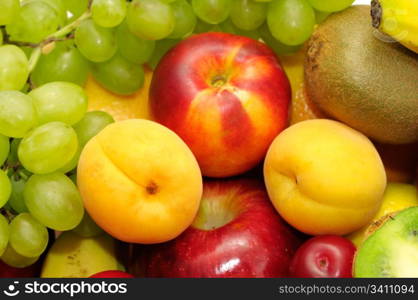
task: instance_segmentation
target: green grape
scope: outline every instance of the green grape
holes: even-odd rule
[[[56,81],[62,81],[71,82],[79,85],[84,86],[87,80],[89,67],[88,62],[75,46],[73,41],[57,42],[54,49],[50,54],[42,55],[31,75],[31,80],[36,86],[40,86],[46,83]]]
[[[92,111],[86,113],[84,117],[81,121],[74,125],[74,128],[77,134],[80,146],[83,148],[91,138],[98,134],[98,133],[108,125],[114,122],[113,117],[107,113],[102,111]]]
[[[118,54],[117,54],[109,60],[105,62],[94,64],[92,68],[93,75],[96,80],[107,89],[115,94],[124,95],[129,95],[134,93],[142,87],[144,83],[144,70],[141,66],[130,62]]]
[[[235,26],[232,22],[230,18],[228,19],[220,24],[219,23],[219,28],[220,28],[222,32],[233,34],[234,34],[238,35],[237,31],[238,33],[239,28]]]
[[[79,225],[75,228],[73,230],[75,233],[82,237],[89,238],[97,236],[103,233],[103,231],[91,218],[87,212],[85,212],[82,220]]]
[[[311,35],[316,23],[314,10],[312,8],[306,0],[275,0],[269,4],[267,19],[269,28],[273,36],[282,43],[291,46],[299,45],[305,42]]]
[[[1,213],[0,215],[0,256],[3,255],[3,254],[7,247],[9,239],[10,234],[9,225],[7,220]]]
[[[193,10],[192,6],[185,0],[178,0],[171,4],[174,13],[175,21],[175,25],[172,33],[167,37],[173,39],[186,37],[192,33],[196,25],[196,17]]]
[[[52,173],[45,175],[33,175],[28,181],[24,190],[24,196],[25,202],[32,216],[45,226],[55,230],[66,231],[75,228],[81,221],[83,217],[84,211],[82,200],[76,187],[72,181],[68,177],[61,173]]]
[[[10,149],[9,154],[7,160],[7,164],[10,165],[17,165],[18,163],[18,157],[17,155],[18,147],[20,143],[21,139],[12,139],[11,143],[10,144]]]
[[[77,136],[73,128],[67,124],[60,122],[51,122],[37,127],[21,140],[18,150],[18,157],[23,166],[29,171],[36,174],[45,174],[53,172],[61,168],[71,161],[76,153],[78,148],[78,143]]]
[[[28,212],[28,210],[24,201],[23,194],[23,192],[26,182],[27,181],[22,178],[16,179],[13,175],[10,180],[12,186],[12,190],[10,198],[8,202],[13,210],[18,213]]]
[[[17,91],[0,91],[0,134],[10,137],[15,137],[19,138],[24,136],[31,129],[37,124],[36,110],[32,102],[32,98],[29,96]]]
[[[95,23],[100,26],[105,27],[115,27],[121,23],[125,18],[127,11],[127,6],[125,0],[93,0],[92,7],[92,17]]]
[[[25,84],[27,80],[29,73],[29,65],[28,60],[24,52],[16,46],[12,45],[5,45],[0,47],[0,91],[5,90],[21,90]]]
[[[6,27],[8,33],[11,39],[17,41],[37,43],[41,42],[45,38],[57,30],[61,23],[60,17],[52,6],[42,1],[32,1],[24,4],[21,8],[15,20]]]
[[[10,143],[9,138],[5,136],[0,134],[0,167],[5,162],[9,154],[10,148]]]
[[[33,103],[38,115],[38,120],[39,124],[44,124],[55,121],[59,121],[71,125],[75,124],[82,119],[87,109],[87,96],[84,90],[79,86],[73,83],[67,82],[52,82],[46,84],[31,91],[28,95],[33,99]]]
[[[335,12],[343,10],[349,7],[353,4],[354,0],[308,0],[308,1],[313,8],[320,11],[327,12]]]
[[[199,33],[210,32],[216,31],[218,25],[215,25],[207,23],[199,19],[197,19],[197,21],[196,25],[194,29],[194,33],[199,34]]]
[[[77,167],[78,163],[81,153],[82,149],[80,145],[79,145],[75,155],[73,157],[69,162],[58,170],[57,171],[65,174],[73,170]]]
[[[228,19],[219,25],[222,31],[223,32],[244,36],[257,40],[260,38],[260,34],[259,34],[258,30],[243,30],[237,27],[232,23],[231,19]]]
[[[19,268],[24,268],[29,266],[33,264],[37,261],[39,257],[25,257],[19,254],[14,250],[10,244],[9,244],[1,257],[1,260],[8,265],[12,267]]]
[[[267,12],[267,5],[264,3],[259,3],[252,0],[232,0],[232,5],[230,15],[232,22],[239,28],[243,30],[254,30],[263,24],[266,18]]]
[[[232,0],[192,0],[192,6],[195,13],[200,19],[207,23],[212,24],[218,24],[226,20],[229,16],[231,10],[232,4]]]
[[[19,254],[26,257],[37,257],[41,255],[45,250],[47,246],[49,238],[47,228],[41,224],[28,213],[21,213],[12,220],[9,226],[10,231],[10,235],[9,242],[12,248]]]
[[[35,48],[23,46],[22,47],[21,45],[20,50],[22,50],[28,59],[30,58]]]
[[[157,41],[155,50],[154,51],[153,55],[148,63],[151,68],[154,69],[156,68],[159,62],[164,55],[179,42],[181,41],[177,39],[163,39],[165,40]]]
[[[292,46],[286,45],[282,43],[273,37],[268,27],[267,23],[265,23],[258,30],[262,39],[276,54],[281,55],[287,55],[292,54],[296,52],[300,49],[302,45]]]
[[[151,40],[157,40],[165,38],[173,32],[175,25],[175,18],[174,13],[170,5],[157,0],[134,0],[129,4],[127,16],[127,22],[131,32],[140,38]]]
[[[6,173],[2,170],[0,170],[0,208],[4,206],[7,202],[11,194],[12,187],[9,178]]]
[[[138,38],[137,36],[131,33],[126,22],[123,22],[117,29],[116,34],[116,38],[120,54],[125,58],[130,61],[137,64],[142,64],[146,62],[150,59],[155,48],[155,41],[151,40],[146,40]]]
[[[52,8],[53,8],[57,15],[58,15],[60,24],[61,26],[64,25],[67,19],[66,9],[64,3],[64,2],[68,0],[24,0],[23,4],[26,4],[30,2],[42,2],[48,5]]]
[[[69,17],[68,18],[68,22],[72,22],[73,21],[79,17],[87,10],[88,6],[89,0],[64,0],[64,6],[66,10]]]
[[[318,24],[322,23],[331,13],[327,12],[323,12],[315,10],[315,16],[317,25]]]
[[[75,31],[75,43],[82,54],[89,60],[93,62],[102,62],[107,60],[111,58],[116,53],[117,49],[115,34],[112,29],[104,28],[96,25],[91,19],[88,19],[83,21]]]
[[[10,24],[14,19],[18,13],[19,11],[20,5],[19,0],[1,0],[0,3],[0,26]]]
[[[31,86],[29,82],[27,82],[20,91],[21,92],[25,94],[26,94],[31,90]]]

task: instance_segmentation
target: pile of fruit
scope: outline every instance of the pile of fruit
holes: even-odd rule
[[[0,5],[0,276],[92,277],[418,277],[418,197],[416,183],[418,152],[418,12],[411,0],[373,0],[371,5],[352,6],[354,0],[1,0]]]

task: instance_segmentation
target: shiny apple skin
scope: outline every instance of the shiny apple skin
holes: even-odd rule
[[[89,277],[90,278],[134,278],[134,276],[128,273],[122,271],[114,270],[108,270],[110,271],[105,271],[97,273]]]
[[[230,222],[223,226],[212,230],[204,230],[196,228],[194,224],[185,231],[181,236],[174,240],[164,244],[149,246],[145,248],[144,268],[146,277],[173,277],[214,278],[237,277],[246,278],[287,277],[290,261],[300,242],[300,236],[282,220],[271,205],[263,185],[254,180],[246,179],[236,179],[221,181],[205,181],[202,202],[210,205],[211,201],[230,202],[224,207],[229,207],[236,215]],[[225,214],[226,210],[221,210],[217,212]],[[201,216],[201,210],[197,216]]]
[[[352,278],[352,266],[356,248],[352,242],[340,236],[332,235],[325,235],[311,238],[302,245],[297,251],[291,262],[290,271],[292,277],[305,278]]]
[[[204,175],[210,177],[228,177],[241,174],[256,166],[264,157],[269,146],[275,137],[288,125],[289,109],[291,94],[289,82],[274,52],[262,43],[246,37],[223,33],[210,32],[192,36],[181,42],[164,56],[154,72],[150,90],[150,107],[153,119],[176,132],[188,145],[196,157]]]

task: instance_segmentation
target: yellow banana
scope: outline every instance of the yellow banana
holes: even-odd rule
[[[372,10],[371,12],[373,20],[373,26],[402,44],[406,47],[417,53],[418,53],[418,0],[372,0]]]

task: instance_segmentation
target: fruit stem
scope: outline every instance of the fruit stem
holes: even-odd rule
[[[24,170],[20,170],[18,173],[18,176],[26,181],[29,179],[29,176],[22,171]]]
[[[41,46],[39,46],[35,48],[31,54],[29,61],[29,72],[31,73],[34,69],[36,66],[37,62],[38,62],[40,57],[42,53],[42,51]]]
[[[1,213],[10,223],[11,221],[15,216],[10,210],[3,207],[0,211],[0,215]]]
[[[80,23],[85,20],[91,17],[91,12],[89,8],[86,12],[85,12],[78,18],[71,23],[70,23],[51,35],[47,37],[45,41],[41,44],[46,44],[52,41],[51,39],[54,39],[61,38],[66,35],[70,33],[79,26]]]
[[[69,34],[77,28],[81,22],[91,17],[91,5],[89,2],[89,6],[87,11],[83,13],[80,17],[75,20],[49,36],[39,44],[35,45],[36,47],[32,53],[29,60],[29,72],[32,72],[36,66],[42,53],[42,49],[47,46],[56,41],[64,40],[62,38]]]
[[[373,0],[371,4],[371,11],[372,23],[373,27],[378,28],[379,28],[380,24],[381,24],[382,12],[382,8],[378,0]]]
[[[226,78],[222,75],[218,75],[213,77],[211,82],[212,86],[217,87],[222,87],[226,82]]]

